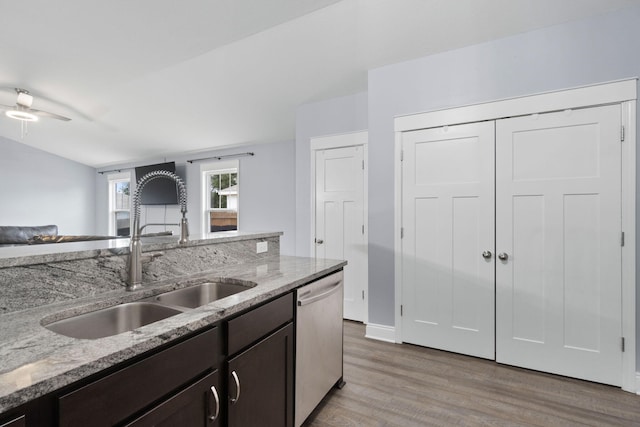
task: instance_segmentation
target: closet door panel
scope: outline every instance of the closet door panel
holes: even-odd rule
[[[494,265],[493,256],[494,234],[494,127],[493,121],[403,133],[403,219],[404,237],[402,241],[403,265],[403,341],[486,358],[494,359]],[[482,257],[484,251],[490,251],[492,256]]]
[[[621,385],[621,236],[620,106],[606,106],[498,120],[496,126],[496,251],[504,256],[496,263],[496,357],[499,362],[615,385]]]

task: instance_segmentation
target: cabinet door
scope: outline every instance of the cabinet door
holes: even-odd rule
[[[244,426],[280,427],[293,425],[293,325],[290,323],[228,361],[228,425],[233,427]]]
[[[132,426],[141,427],[146,426],[179,427],[184,426],[199,427],[214,427],[220,425],[222,404],[221,399],[221,388],[219,371],[217,370],[202,379],[166,400],[126,426]]]

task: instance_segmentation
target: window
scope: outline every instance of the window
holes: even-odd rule
[[[204,215],[205,229],[210,233],[224,231],[238,230],[239,193],[238,176],[238,161],[233,161],[203,166],[203,184],[204,192],[203,196],[204,204]]]
[[[131,227],[130,223],[131,212],[130,214],[131,204],[131,178],[130,174],[118,174],[109,176],[109,234],[117,236],[129,236]]]

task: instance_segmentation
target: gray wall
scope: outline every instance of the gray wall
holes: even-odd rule
[[[295,148],[293,141],[277,143],[250,145],[165,158],[150,159],[138,162],[111,166],[100,170],[123,169],[168,161],[175,161],[177,172],[185,177],[188,195],[188,217],[190,233],[194,238],[200,236],[204,228],[200,213],[201,188],[200,163],[216,162],[211,160],[189,164],[187,160],[238,153],[255,152],[254,157],[239,157],[239,172],[240,196],[239,194],[240,226],[241,231],[284,231],[281,241],[281,253],[285,255],[295,255],[295,176],[294,172]],[[102,233],[106,233],[108,228],[107,175],[99,175],[96,183],[98,226]],[[142,225],[147,221],[157,222],[165,218],[164,207],[153,207],[142,211]],[[175,223],[179,222],[180,214],[178,206],[168,206],[166,210],[166,221]],[[167,228],[177,233],[177,228]]]
[[[295,151],[294,141],[286,142],[245,146],[215,152],[216,156],[241,152],[254,152],[256,156],[239,158],[240,164],[240,174],[239,178],[240,188],[239,203],[241,231],[283,231],[285,235],[281,236],[281,253],[285,255],[295,255],[295,177],[294,173]]]
[[[296,207],[296,255],[301,256],[310,256],[311,203],[310,160],[310,139],[314,137],[365,130],[367,129],[367,93],[361,93],[300,106],[297,110],[296,115],[295,175],[296,181],[295,195]]]
[[[96,174],[95,169],[31,147],[23,143],[0,137],[0,196],[2,200],[2,207],[0,211],[0,225],[39,225],[54,224],[58,225],[60,234],[94,234],[96,225],[95,198],[94,190]]]
[[[393,149],[394,143],[393,122],[394,116],[482,102],[632,77],[640,76],[640,7],[631,7],[615,13],[577,22],[569,23],[373,70],[369,72],[368,110],[369,116],[369,220],[370,232],[369,263],[370,291],[369,319],[373,324],[394,325],[393,204],[389,202],[393,188]],[[636,296],[640,308],[640,295]],[[640,367],[640,351],[637,361]]]

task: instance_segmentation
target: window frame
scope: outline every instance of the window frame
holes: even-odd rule
[[[201,196],[201,219],[204,229],[204,236],[212,236],[222,232],[231,232],[229,231],[211,231],[211,212],[220,211],[236,211],[236,231],[239,231],[241,222],[240,215],[240,166],[238,160],[228,160],[226,161],[220,161],[213,163],[203,164],[200,169],[201,173],[201,183],[202,187]],[[220,208],[212,208],[210,205],[210,175],[221,175],[227,173],[232,173],[236,172],[237,202],[236,209]]]
[[[108,178],[108,234],[111,236],[117,236],[118,231],[117,222],[117,213],[126,212],[129,214],[129,236],[131,235],[132,221],[131,204],[133,193],[132,177],[130,172],[126,173],[109,174]],[[116,188],[117,184],[126,182],[129,184],[129,209],[121,208],[117,209],[116,197],[117,193]]]

